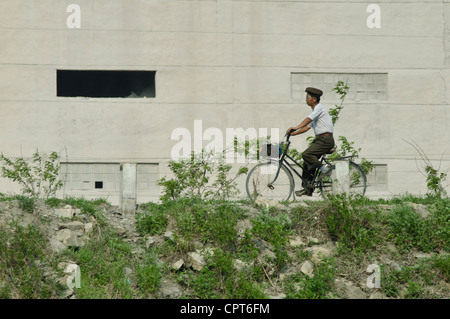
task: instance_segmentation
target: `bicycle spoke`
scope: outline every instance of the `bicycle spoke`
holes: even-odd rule
[[[339,182],[336,178],[335,166],[333,164],[333,170],[331,175],[319,183],[320,191],[325,198],[327,194],[334,193],[344,191],[350,194],[357,194],[364,195],[367,187],[366,182],[366,177],[364,173],[360,167],[356,164],[350,161],[349,164],[349,171],[348,180],[340,183],[347,183],[339,186]]]
[[[271,200],[283,201],[289,199],[293,188],[293,182],[292,177],[285,167],[282,167],[279,172],[277,179],[276,175],[278,168],[278,164],[271,162],[259,164],[249,173],[247,180],[247,192],[249,197],[253,200],[263,198]]]

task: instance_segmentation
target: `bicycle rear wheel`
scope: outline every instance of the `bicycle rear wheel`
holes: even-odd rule
[[[327,197],[327,195],[339,192],[345,192],[350,195],[356,195],[354,194],[364,195],[366,191],[367,185],[366,175],[359,165],[351,161],[348,162],[349,168],[349,174],[347,178],[340,177],[344,180],[338,180],[336,173],[336,167],[334,163],[332,166],[332,171],[331,175],[325,178],[319,182],[319,186],[321,193],[323,197]]]
[[[275,178],[279,166],[278,162],[271,161],[266,163],[261,163],[255,166],[248,174],[246,182],[246,189],[248,197],[253,201],[262,198],[270,200],[283,201],[287,201],[290,197],[294,189],[294,182],[292,174],[284,165],[281,166],[278,177],[274,183],[270,184]]]

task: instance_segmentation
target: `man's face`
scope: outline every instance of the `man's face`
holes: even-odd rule
[[[313,106],[314,104],[315,102],[316,104],[316,98],[311,97],[308,93],[306,96],[306,102],[308,106]]]

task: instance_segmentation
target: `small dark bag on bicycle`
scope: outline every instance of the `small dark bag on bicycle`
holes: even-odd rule
[[[260,148],[260,156],[265,157],[275,158],[279,158],[281,154],[282,151],[279,145],[269,144],[263,144]]]

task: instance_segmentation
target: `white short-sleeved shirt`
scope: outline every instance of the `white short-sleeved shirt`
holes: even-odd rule
[[[313,121],[307,126],[311,127],[312,126],[314,130],[315,135],[317,135],[325,133],[333,133],[333,125],[331,117],[328,112],[324,105],[320,104],[317,104],[314,108],[311,114],[308,117]]]

